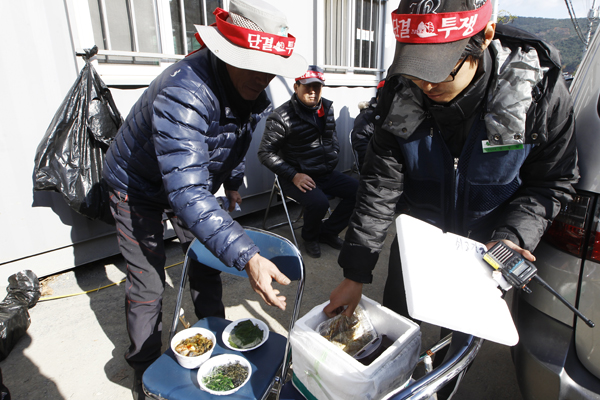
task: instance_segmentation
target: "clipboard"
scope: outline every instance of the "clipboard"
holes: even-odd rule
[[[442,232],[439,228],[407,215],[400,215],[396,220],[397,233],[409,313],[411,317],[431,324],[462,332],[505,345],[512,346],[518,343],[519,338],[509,309],[496,282],[492,277],[492,268],[482,259],[487,247],[483,244],[455,234]]]

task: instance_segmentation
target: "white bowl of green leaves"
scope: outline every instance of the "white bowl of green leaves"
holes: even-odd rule
[[[249,362],[243,357],[233,354],[223,354],[211,358],[200,366],[197,377],[200,388],[209,393],[215,395],[228,395],[236,392],[248,382],[252,373],[252,368]]]
[[[243,318],[230,323],[224,330],[222,334],[222,340],[226,346],[233,350],[243,352],[253,350],[265,343],[269,335],[269,330],[267,325],[261,320],[253,318]]]

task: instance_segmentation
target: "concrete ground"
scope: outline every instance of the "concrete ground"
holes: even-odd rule
[[[133,374],[123,357],[128,345],[124,314],[124,289],[121,281],[125,276],[125,263],[122,257],[115,256],[56,275],[42,278],[45,298],[30,310],[31,326],[6,359],[0,363],[4,383],[10,391],[13,400],[106,399],[131,399],[130,388]],[[490,342],[485,343],[453,399],[521,400],[509,348]],[[226,275],[224,282],[224,297],[227,318],[233,320],[248,316],[263,319],[274,332],[286,333],[291,304],[285,312],[266,306],[251,289],[246,279]],[[327,300],[330,293],[342,279],[341,270],[337,264],[338,251],[322,244],[322,256],[318,260],[305,256],[306,272],[306,283],[300,316]],[[182,253],[178,241],[174,240],[167,244],[167,285],[164,298],[163,331],[163,342],[166,343],[181,274]],[[389,249],[394,231],[388,235],[385,248],[375,269],[374,283],[364,287],[364,295],[381,303],[386,274]],[[440,329],[423,323],[423,347],[434,344]],[[242,225],[261,227],[263,212],[237,218]],[[196,322],[189,294],[185,292],[183,305],[186,317],[191,323]],[[291,234],[286,225],[272,231],[291,239]],[[283,287],[281,291],[293,300],[293,288]],[[284,216],[279,205],[273,218],[283,220]],[[8,284],[0,282],[0,293],[5,293],[3,286]]]

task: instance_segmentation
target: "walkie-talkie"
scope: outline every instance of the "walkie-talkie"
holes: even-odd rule
[[[504,278],[515,288],[521,289],[527,293],[531,293],[531,290],[526,286],[537,273],[537,268],[530,262],[524,258],[518,253],[509,247],[503,242],[500,241],[484,254],[483,259],[493,267],[501,272]]]
[[[509,247],[504,242],[500,241],[484,254],[483,259],[491,265],[495,269],[501,272],[503,277],[514,287],[531,294],[531,290],[526,286],[531,280],[535,280],[539,284],[550,292],[586,323],[589,327],[595,327],[594,323],[586,317],[563,297],[546,283],[542,278],[537,275],[537,269],[531,262],[527,260],[519,253]]]

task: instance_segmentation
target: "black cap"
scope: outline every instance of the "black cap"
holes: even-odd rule
[[[441,82],[447,78],[458,62],[468,43],[470,37],[456,41],[445,43],[426,43],[420,44],[397,42],[395,56],[389,71],[387,75],[406,74],[433,83]],[[475,10],[486,4],[486,0],[439,0],[426,2],[417,0],[401,0],[395,14],[421,14],[457,12]]]

